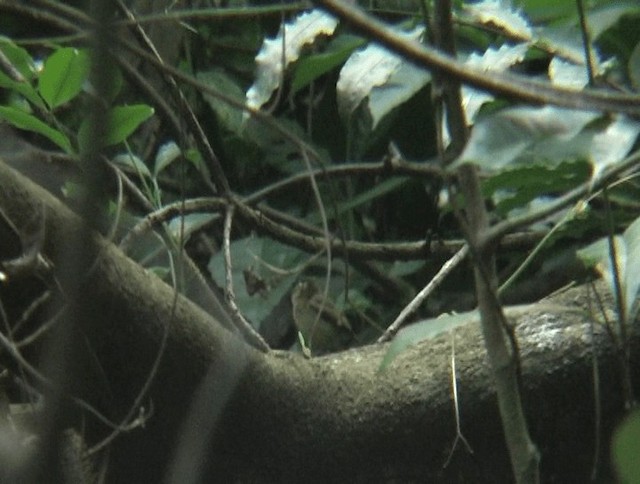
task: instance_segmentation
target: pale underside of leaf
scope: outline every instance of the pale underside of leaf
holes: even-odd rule
[[[339,111],[343,119],[347,119],[365,99],[369,98],[368,108],[371,114],[374,126],[390,111],[407,100],[427,83],[431,79],[428,71],[418,68],[384,48],[376,44],[369,44],[368,46],[354,53],[345,64],[341,70],[336,88],[337,92]],[[399,31],[408,40],[419,41],[424,34],[424,27],[417,27],[410,32]]]
[[[265,40],[261,49],[256,57],[257,71],[255,82],[246,93],[246,104],[251,108],[257,109],[264,105],[271,97],[273,93],[281,84],[284,70],[299,58],[302,48],[306,45],[312,44],[319,36],[331,36],[339,22],[336,18],[319,10],[314,10],[300,15],[290,23],[286,23],[275,38]]]

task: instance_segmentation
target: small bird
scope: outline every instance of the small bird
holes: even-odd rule
[[[313,282],[308,280],[298,282],[291,294],[292,312],[295,325],[301,337],[301,343],[303,343],[303,352],[308,356],[335,352],[345,348],[351,339],[353,335],[349,322],[342,312],[340,312],[330,300],[326,299]]]

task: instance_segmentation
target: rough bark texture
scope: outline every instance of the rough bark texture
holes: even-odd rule
[[[456,359],[462,430],[475,452],[472,456],[459,446],[446,470],[443,466],[456,434],[450,379],[451,335],[447,335],[413,347],[399,356],[385,372],[377,371],[386,346],[374,346],[310,360],[280,352],[262,354],[250,348],[187,299],[179,298],[172,311],[173,290],[135,264],[97,235],[88,241],[100,255],[92,272],[83,275],[82,296],[91,299],[96,314],[81,327],[93,360],[97,358],[104,373],[98,379],[96,368],[89,365],[74,390],[92,401],[114,420],[123,415],[147,377],[166,326],[170,330],[161,366],[145,404],[154,410],[145,426],[122,435],[112,444],[109,462],[110,482],[159,482],[168,476],[176,482],[188,482],[184,475],[210,482],[511,482],[511,472],[478,325],[473,322],[456,330]],[[541,452],[543,482],[584,482],[590,476],[594,445],[592,345],[598,350],[603,412],[601,462],[608,463],[607,445],[611,430],[622,414],[617,362],[612,344],[602,326],[597,323],[594,343],[589,336],[585,290],[580,287],[549,301],[516,312],[523,364],[524,401],[532,435]],[[62,203],[0,162],[0,208],[17,226],[45,207],[46,225],[44,252],[55,262],[69,235],[78,229],[79,221]],[[88,416],[87,438],[90,444],[106,431]],[[637,334],[632,353],[637,355]]]

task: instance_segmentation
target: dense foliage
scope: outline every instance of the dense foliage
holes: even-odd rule
[[[638,163],[640,64],[640,8],[636,2],[585,1],[586,28],[582,27],[575,2],[535,0],[483,2],[454,2],[453,21],[458,61],[483,76],[515,74],[511,81],[522,89],[508,96],[463,84],[459,97],[469,132],[463,148],[455,152],[456,134],[442,108],[443,88],[452,79],[388,49],[324,10],[296,4],[256,6],[233,1],[221,7],[168,10],[160,16],[120,8],[108,28],[113,36],[107,79],[99,87],[90,75],[93,52],[87,15],[63,2],[0,2],[1,22],[0,117],[21,132],[24,139],[62,160],[65,175],[51,190],[72,205],[83,197],[81,173],[91,169],[88,160],[99,151],[105,172],[101,229],[140,263],[183,290],[181,255],[184,249],[220,294],[226,293],[250,323],[273,346],[315,353],[373,342],[464,243],[455,212],[465,207],[463,195],[450,189],[455,168],[468,161],[479,166],[483,194],[493,225],[514,222],[497,256],[501,299],[508,304],[535,301],[568,283],[588,279],[594,267],[620,287],[623,325],[636,320],[640,237]],[[469,310],[476,304],[467,263],[461,263],[415,313],[414,320],[425,320],[403,336],[401,347],[445,330],[448,324],[429,321],[444,312]],[[370,13],[385,21],[392,32],[427,45],[434,42],[432,6],[411,1],[371,2]],[[605,110],[583,98],[581,110],[567,104],[529,102],[528,79],[579,92],[628,94],[636,104]],[[332,315],[341,332],[329,331],[316,341],[304,308],[313,302]],[[617,456],[624,467],[624,453],[636,443],[624,433],[638,430],[623,429]],[[318,290],[290,303],[296,287],[303,280]],[[616,240],[617,275],[611,275],[611,243]],[[99,129],[93,118],[96,101],[104,106]],[[153,45],[166,59],[154,62]]]

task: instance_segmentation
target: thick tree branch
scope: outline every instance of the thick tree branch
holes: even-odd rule
[[[399,356],[385,373],[377,372],[387,346],[372,346],[312,360],[284,353],[261,354],[242,342],[189,301],[180,297],[172,313],[173,290],[125,257],[119,250],[94,235],[85,243],[98,255],[94,268],[82,277],[84,293],[96,310],[81,330],[95,358],[99,360],[111,393],[109,400],[97,399],[90,367],[80,369],[87,377],[75,383],[75,392],[98,403],[114,420],[125,413],[147,376],[165,326],[170,328],[163,360],[150,391],[147,407],[154,409],[145,427],[120,436],[112,445],[110,464],[113,480],[158,481],[170,470],[175,477],[184,467],[206,474],[208,481],[273,482],[387,481],[506,482],[510,479],[509,460],[502,442],[494,391],[489,379],[481,336],[474,322],[455,331],[458,386],[463,430],[476,454],[456,453],[448,469],[441,468],[455,435],[449,371],[451,335],[418,345]],[[528,414],[537,416],[533,433],[543,452],[542,473],[563,480],[562,468],[578,480],[588,475],[593,435],[587,424],[592,414],[591,351],[583,292],[576,291],[559,300],[506,312],[519,320],[518,332],[522,351],[525,407]],[[55,198],[0,163],[0,206],[20,230],[20,223],[45,206],[46,218],[44,253],[54,261],[70,235],[78,231],[79,220]],[[622,408],[613,347],[601,325],[596,325],[594,344],[601,358],[604,442]],[[105,430],[89,418],[88,438],[98,440]],[[188,456],[198,456],[196,468]]]

